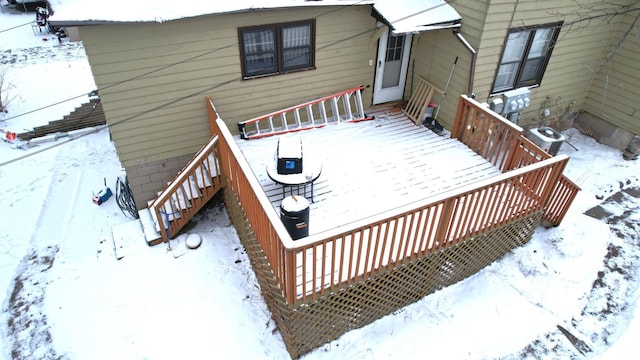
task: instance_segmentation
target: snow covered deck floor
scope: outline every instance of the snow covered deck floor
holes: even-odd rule
[[[284,137],[302,138],[304,162],[313,159],[322,163],[322,173],[314,185],[314,200],[310,205],[309,234],[315,234],[421,199],[464,185],[500,174],[498,169],[457,140],[435,134],[425,127],[417,126],[396,108],[383,108],[368,114],[375,116],[374,120],[355,123],[340,123],[320,128],[259,139],[242,140],[237,136],[236,141],[274,207],[278,212],[284,191],[267,176],[266,166],[275,160],[274,156],[279,138]],[[307,186],[307,198],[310,199],[310,186]]]

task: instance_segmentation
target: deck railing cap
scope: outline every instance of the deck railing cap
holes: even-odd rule
[[[568,161],[569,157],[563,153],[554,157],[520,168],[483,180],[461,186],[433,196],[417,200],[395,208],[387,210],[378,214],[330,229],[295,241],[291,241],[292,247],[287,244],[283,244],[287,249],[292,250],[300,248],[304,248],[315,243],[320,243],[325,240],[375,223],[383,221],[413,210],[435,203],[442,202],[451,197],[466,193],[482,187],[514,177],[520,176],[528,172],[537,170],[548,166],[554,163],[560,163]]]
[[[223,137],[228,140],[229,147],[231,148],[232,152],[236,154],[238,160],[238,164],[245,175],[252,188],[257,189],[261,189],[261,186],[250,166],[236,142],[223,119],[218,115],[216,121]],[[279,218],[277,213],[271,204],[266,194],[262,191],[256,191],[255,194],[260,204],[264,209],[267,216],[282,243],[285,247],[289,248],[294,246],[293,240],[286,229],[284,225]],[[212,99],[208,99],[212,107],[213,105]]]
[[[486,112],[492,116],[498,119],[507,126],[522,134],[524,131],[524,129],[518,125],[500,115],[489,108],[481,105],[481,103],[465,94],[461,94],[460,97],[473,104],[479,109]]]

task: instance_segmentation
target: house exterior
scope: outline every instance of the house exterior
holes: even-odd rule
[[[175,213],[197,212],[210,197],[222,188],[227,209],[253,265],[268,305],[293,358],[474,273],[514,248],[527,242],[541,220],[557,225],[580,188],[561,174],[568,160],[567,155],[551,156],[525,138],[522,127],[550,123],[559,128],[574,120],[590,126],[616,102],[597,100],[598,86],[618,96],[627,96],[611,82],[613,72],[637,66],[624,58],[632,49],[626,30],[635,26],[635,13],[624,13],[624,6],[615,9],[619,15],[602,22],[596,1],[578,6],[574,1],[400,1],[275,1],[259,7],[231,4],[190,7],[187,14],[164,13],[163,5],[148,6],[146,13],[133,11],[120,15],[86,13],[79,7],[58,8],[53,24],[77,27],[91,64],[114,143],[128,175],[137,203],[141,208],[171,181],[171,185],[150,206],[157,216],[171,213],[166,222],[189,221]],[[501,171],[485,181],[472,181],[448,191],[348,224],[337,224],[335,229],[294,242],[281,222],[236,143],[239,122],[355,87],[365,107],[374,114],[386,105],[408,102],[402,110],[421,108],[414,121],[420,123],[425,103],[441,104],[436,117],[451,133],[452,141],[459,141]],[[625,108],[622,115],[604,119],[616,137],[637,133],[633,109]],[[496,113],[504,94],[525,89],[529,96],[519,110],[507,114],[512,123]],[[192,178],[210,183],[190,194],[188,205],[183,195]],[[445,95],[416,100],[426,82]],[[593,15],[595,21],[576,21],[587,16],[580,11]],[[359,85],[369,85],[361,95]]]
[[[624,147],[633,134],[640,133],[640,115],[633,100],[639,95],[637,49],[631,36],[624,36],[635,23],[637,11],[624,14],[624,5],[616,11],[622,15],[606,16],[608,9],[594,9],[598,1],[581,2],[581,7],[571,0],[525,1],[458,0],[449,4],[441,0],[315,1],[288,0],[266,1],[257,8],[246,3],[195,5],[184,15],[173,7],[134,5],[121,6],[118,12],[98,12],[69,0],[57,6],[51,24],[77,28],[84,45],[93,72],[113,140],[139,208],[144,208],[210,136],[201,99],[210,95],[233,132],[240,121],[362,84],[371,86],[362,99],[366,107],[389,101],[407,100],[412,94],[414,81],[421,77],[448,93],[443,99],[437,96],[431,101],[442,104],[437,118],[447,128],[451,128],[458,94],[473,94],[478,101],[489,103],[506,91],[523,86],[531,88],[531,104],[519,114],[518,125],[526,126],[574,118],[580,113],[605,120],[607,130],[599,137]],[[258,53],[258,41],[249,40],[254,35],[278,48],[290,46],[289,56],[299,50],[305,57],[299,63],[283,64],[282,55]],[[525,68],[523,57],[514,50],[526,50],[537,63],[528,67],[527,80],[517,73]],[[586,121],[583,129],[596,134],[601,122]],[[272,59],[277,60],[273,69],[259,67]],[[281,45],[287,36],[303,42]],[[395,79],[385,79],[385,66],[387,75],[395,72]],[[586,16],[595,17],[590,21],[578,21]]]
[[[268,1],[264,8],[220,5],[208,15],[185,17],[159,22],[152,19],[141,21],[113,18],[93,20],[96,14],[77,14],[78,8],[60,6],[56,11],[55,24],[78,27],[97,84],[113,140],[139,207],[146,207],[146,202],[154,197],[210,137],[202,100],[206,96],[214,97],[219,111],[224,114],[230,128],[236,128],[235,123],[281,108],[361,84],[373,85],[378,51],[378,39],[385,29],[372,14],[372,1]],[[247,68],[247,59],[268,56],[264,54],[249,54],[252,43],[241,49],[242,36],[256,35],[268,40],[278,31],[307,32],[309,42],[303,42],[310,56],[306,65],[292,69],[281,68],[264,70]],[[364,104],[372,104],[372,90],[365,93]],[[408,53],[407,48],[402,80],[406,80]],[[452,27],[460,17],[453,11]],[[404,91],[401,87],[396,99],[402,98]]]
[[[517,45],[517,40],[510,43],[507,39],[509,34],[529,34],[559,27],[555,43],[549,54],[548,62],[539,74],[539,79],[528,84],[531,91],[531,105],[521,113],[519,124],[524,126],[545,123],[566,127],[573,123],[563,121],[577,116],[575,125],[604,143],[622,149],[626,146],[634,134],[640,134],[640,117],[634,105],[640,91],[637,80],[640,73],[640,67],[635,59],[640,55],[636,41],[631,34],[637,31],[638,8],[632,8],[634,1],[624,1],[619,5],[605,4],[595,1],[545,1],[456,1],[451,4],[462,15],[462,25],[460,30],[468,41],[478,52],[473,72],[473,91],[477,100],[490,102],[501,91],[496,82],[504,55],[511,46]],[[451,93],[464,93],[469,76],[466,72],[469,63],[468,56],[462,63],[463,70],[455,75]],[[429,37],[443,34],[425,33]],[[525,50],[530,51],[532,45],[525,45]],[[433,71],[427,78],[435,76]],[[456,104],[447,104],[450,108]],[[436,37],[435,44],[440,43]]]

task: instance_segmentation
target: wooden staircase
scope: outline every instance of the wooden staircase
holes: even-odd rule
[[[156,198],[148,203],[148,207],[139,211],[140,218],[114,227],[112,232],[116,258],[120,259],[139,246],[139,242],[133,243],[131,239],[145,238],[148,245],[154,245],[170,242],[198,211],[223,188],[223,182],[218,145],[218,136],[216,135],[194,155],[193,159],[189,162]],[[362,102],[362,92],[368,86],[359,86],[338,93],[239,123],[241,138],[251,139],[314,128],[341,122],[353,122],[374,119],[365,114]]]
[[[368,86],[363,85],[278,111],[238,123],[239,132],[242,139],[253,139],[326,126],[331,123],[363,121],[373,119],[365,114],[362,101],[362,92]]]
[[[149,246],[165,243],[174,238],[193,216],[198,213],[217,192],[222,189],[223,185],[217,146],[219,137],[213,136],[194,156],[189,162],[167,186],[164,190],[158,193],[158,197],[148,203],[148,207],[138,211],[139,218],[125,223],[114,226],[112,230],[113,242],[116,258],[121,259],[126,255],[140,248],[140,238],[144,238]],[[106,239],[104,243],[110,243]]]
[[[50,122],[46,125],[34,127],[33,130],[17,134],[17,137],[25,141],[55,133],[61,133],[107,124],[100,100],[98,97],[90,99],[89,102],[78,107],[68,115],[64,116],[63,119]]]
[[[218,191],[223,188],[223,183],[217,147],[219,137],[215,136],[196,153],[192,159],[167,186],[164,190],[158,193],[158,197],[148,203],[148,207],[138,211],[139,219],[117,225],[112,230],[113,242],[116,258],[120,259],[140,248],[140,238],[145,238],[147,245],[152,246],[168,242],[175,237],[194,215],[198,213]]]
[[[223,187],[223,183],[217,149],[218,137],[214,136],[195,154],[193,158],[178,174],[158,196],[155,200],[151,201],[148,208],[149,212],[157,231],[160,233],[162,242],[166,242],[173,238],[206,203]],[[148,241],[151,246],[160,241]]]

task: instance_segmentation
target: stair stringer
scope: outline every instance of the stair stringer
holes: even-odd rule
[[[223,182],[217,147],[219,137],[213,136],[194,156],[178,174],[148,207],[156,226],[156,230],[162,235],[162,242],[167,242],[175,236],[189,221],[193,216],[199,212],[218,191],[223,188]]]

